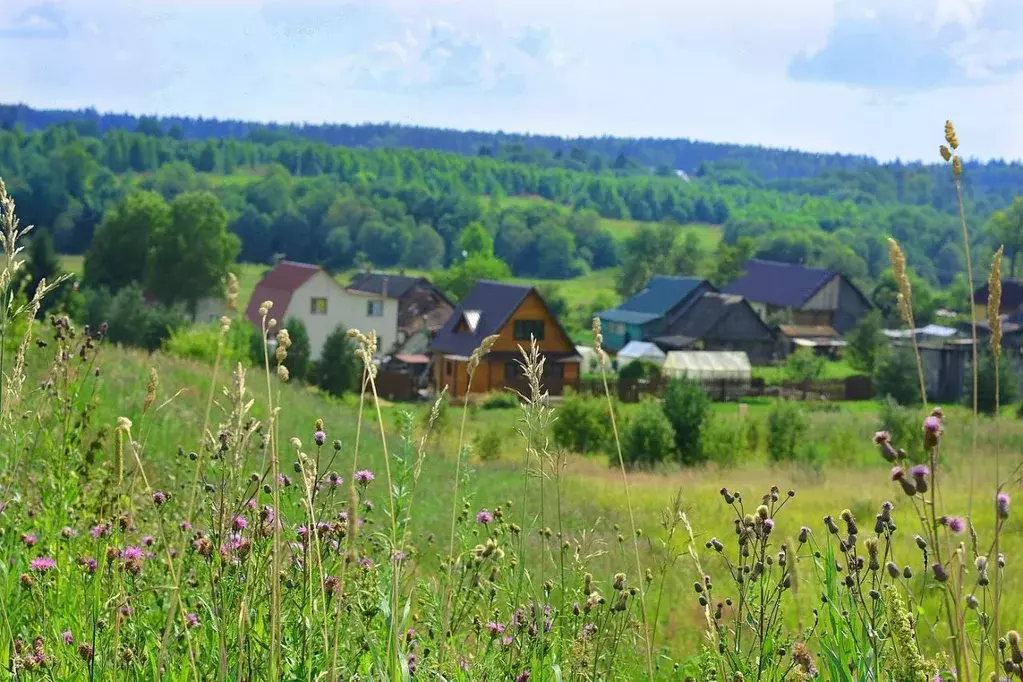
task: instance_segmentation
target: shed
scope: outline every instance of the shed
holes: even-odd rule
[[[619,369],[637,360],[641,360],[655,364],[659,366],[663,365],[666,357],[665,353],[655,344],[651,342],[637,341],[629,341],[616,356],[617,364]]]
[[[593,372],[599,370],[597,353],[593,347],[588,345],[575,345],[576,352],[581,359],[581,368],[583,372]]]
[[[686,378],[697,381],[723,381],[748,382],[751,378],[751,365],[746,352],[724,351],[672,351],[668,352],[661,372],[666,376],[674,378]]]

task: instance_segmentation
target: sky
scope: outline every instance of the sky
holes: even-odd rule
[[[141,114],[174,114],[284,122],[390,122],[468,129],[578,135],[660,136],[872,155],[878,158],[936,161],[945,118],[954,120],[966,157],[1021,159],[1023,150],[1023,0],[43,0],[0,0],[0,100],[47,108],[85,108]]]

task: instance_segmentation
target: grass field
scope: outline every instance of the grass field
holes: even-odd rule
[[[824,381],[845,379],[863,373],[854,368],[844,359],[829,361],[824,365],[825,369],[820,379]],[[753,376],[764,379],[768,385],[776,385],[791,379],[786,373],[786,367],[782,366],[759,366],[753,368]]]
[[[901,505],[898,491],[870,439],[877,426],[876,403],[867,402],[814,413],[808,439],[819,446],[824,458],[817,466],[771,465],[762,450],[737,453],[735,466],[631,474],[630,484],[637,525],[644,531],[644,563],[662,561],[660,516],[676,494],[693,529],[696,550],[704,555],[703,543],[713,536],[727,538],[732,525],[718,492],[722,485],[742,492],[751,502],[773,485],[798,493],[779,520],[779,538],[793,537],[804,524],[825,536],[820,519],[847,509],[868,520],[883,501],[893,499],[906,529],[916,526],[909,509]],[[97,420],[111,425],[122,415],[144,425],[149,476],[157,487],[174,488],[182,475],[173,454],[179,447],[191,448],[199,437],[194,425],[202,423],[210,377],[209,367],[164,357],[110,349],[105,351]],[[571,539],[586,542],[594,563],[608,572],[629,571],[631,558],[615,537],[629,523],[621,475],[605,458],[567,454],[561,482],[563,522]],[[989,536],[992,524],[988,508],[994,491],[994,464],[1000,451],[1003,471],[1016,464],[1023,449],[1023,425],[1016,421],[982,422],[977,456],[971,456],[970,418],[963,409],[952,407],[947,417],[948,433],[942,456],[946,483],[941,493],[946,507],[973,518],[981,537]],[[517,432],[520,411],[469,408],[465,439],[470,442],[489,430],[499,432],[501,445],[497,460],[472,463],[472,506],[489,508],[521,502],[525,482],[530,509],[538,504],[535,479],[524,477],[524,446]],[[446,543],[461,407],[452,407],[428,449],[419,486],[428,493],[418,498],[412,536],[421,539],[417,560],[423,572],[436,563],[438,549]],[[329,436],[353,444],[359,413],[355,398],[337,401],[300,386],[282,386],[280,403],[284,405],[280,427],[283,437],[309,438],[315,419],[322,418]],[[670,573],[664,597],[669,607],[661,612],[660,645],[676,657],[696,651],[701,640],[700,612],[690,589],[697,572],[690,558],[682,556]],[[375,410],[365,407],[359,464],[378,471],[384,467],[380,441],[373,438]],[[148,367],[156,367],[160,378],[159,408],[148,420],[141,417]],[[423,405],[384,405],[382,414],[390,440],[394,440],[400,413],[411,409],[420,424],[428,407]],[[1003,551],[1014,558],[1023,552],[1023,523],[1013,517],[1005,528]],[[1018,572],[1008,573],[1005,600],[1016,614],[1023,605],[1023,580]],[[266,395],[265,383],[256,372],[250,380],[255,401],[254,416],[262,418]],[[715,418],[739,428],[737,405],[715,405]],[[746,418],[762,422],[772,405],[769,400],[752,401]],[[672,552],[683,552],[689,540],[675,538]],[[707,571],[722,568],[706,555]],[[635,406],[623,406],[623,417],[628,419]],[[804,606],[811,606],[815,596],[803,595]],[[916,531],[907,530],[904,542]]]

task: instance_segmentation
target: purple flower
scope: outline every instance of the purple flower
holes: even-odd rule
[[[192,530],[192,525],[189,521],[185,520],[180,523],[180,529],[185,532],[188,532]]]
[[[156,506],[162,506],[167,500],[166,494],[160,491],[157,491],[152,494],[152,500]]]
[[[60,534],[63,538],[68,539],[75,536],[77,532],[73,528],[69,527],[63,527]]]
[[[942,427],[940,418],[933,415],[926,418],[924,421],[923,427],[926,432],[934,433],[938,433]]]
[[[371,569],[375,566],[373,561],[368,557],[364,557],[359,560],[359,565],[366,569]]]
[[[775,523],[772,519],[769,518],[764,520],[763,525],[765,535],[770,534],[774,527]]]
[[[891,469],[890,476],[893,481],[897,481],[901,479],[905,476],[905,472],[903,468],[899,466],[896,466]]]
[[[323,446],[325,442],[326,438],[326,434],[321,430],[317,430],[313,435],[313,439],[317,446]]]
[[[185,619],[187,627],[191,629],[197,629],[200,625],[199,620],[197,614],[193,612],[190,612],[185,615]]]
[[[102,523],[95,526],[91,529],[90,533],[93,539],[106,538],[109,534],[111,529],[110,525],[106,523]]]
[[[21,540],[26,546],[30,548],[36,545],[38,541],[38,537],[33,534],[29,534],[27,533],[22,535]]]
[[[910,473],[911,476],[916,479],[925,478],[930,475],[930,470],[926,465],[920,464],[921,465],[916,465],[911,468]]]
[[[879,431],[874,434],[873,441],[876,445],[880,445],[890,440],[890,435],[888,431]]]
[[[34,559],[30,561],[30,569],[39,573],[45,573],[57,566],[55,560],[47,556]]]
[[[375,479],[374,474],[369,470],[361,470],[355,473],[355,481],[361,486],[366,486]]]
[[[303,525],[297,528],[296,533],[300,538],[306,538],[308,534],[308,529]]]
[[[143,545],[149,547],[153,545],[155,541],[153,537],[151,536],[144,536],[141,541]]]
[[[487,525],[493,521],[493,514],[486,509],[482,509],[476,516],[476,521],[478,524]]]
[[[62,633],[62,640],[65,645],[71,645],[73,642],[73,637],[71,631],[66,631]]]
[[[530,678],[531,674],[529,670],[525,670],[515,678],[515,682],[527,682]]]
[[[962,517],[953,516],[949,517],[944,517],[943,521],[946,527],[954,534],[960,534],[964,532],[966,528],[966,522]]]
[[[999,492],[996,497],[997,512],[1000,519],[1007,519],[1009,515],[1010,503],[1010,496],[1004,492]]]
[[[242,530],[246,528],[248,524],[247,520],[242,516],[239,515],[234,518],[233,522],[233,526],[235,530]]]
[[[86,559],[85,564],[86,568],[89,573],[95,573],[98,567],[97,561],[94,558],[90,557]]]
[[[127,561],[139,561],[143,559],[145,555],[145,553],[143,549],[137,546],[128,546],[121,553],[121,558]]]
[[[505,629],[505,624],[498,622],[490,621],[485,624],[485,628],[492,636],[496,636],[504,633]]]

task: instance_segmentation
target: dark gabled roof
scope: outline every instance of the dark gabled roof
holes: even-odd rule
[[[321,270],[320,266],[289,261],[282,261],[264,275],[255,288],[248,304],[246,316],[258,328],[262,323],[259,310],[263,302],[270,300],[273,304],[269,317],[281,318],[285,315],[294,292]]]
[[[1016,309],[1023,305],[1023,283],[1012,280],[1003,280],[1000,306],[1002,310],[1009,309]],[[986,283],[974,292],[974,303],[980,305],[987,305],[989,294],[989,285]]]
[[[730,311],[734,306],[747,305],[741,296],[711,292],[707,292],[691,305],[678,313],[666,326],[666,334],[689,337],[695,339],[701,339],[708,335],[714,328]]]
[[[808,267],[800,265],[754,259],[744,265],[745,274],[722,288],[723,292],[741,296],[750,301],[787,308],[797,308],[803,305],[826,284],[840,274],[835,271]]]
[[[533,287],[485,280],[480,280],[462,299],[442,328],[438,331],[429,348],[431,352],[438,352],[469,357],[483,339],[500,331],[531,292],[543,299]],[[454,331],[463,320],[471,321],[472,332],[459,332]],[[565,338],[570,338],[558,319],[551,312],[551,317]]]
[[[432,286],[425,278],[376,272],[360,272],[353,277],[347,288],[350,290],[370,294],[383,295],[386,285],[386,297],[395,299],[400,298],[417,285],[422,284]]]
[[[602,312],[598,315],[602,320],[632,324],[643,324],[658,319],[672,311],[678,304],[686,300],[705,280],[695,277],[682,277],[655,275],[643,290],[631,298],[625,301],[616,308]]]

